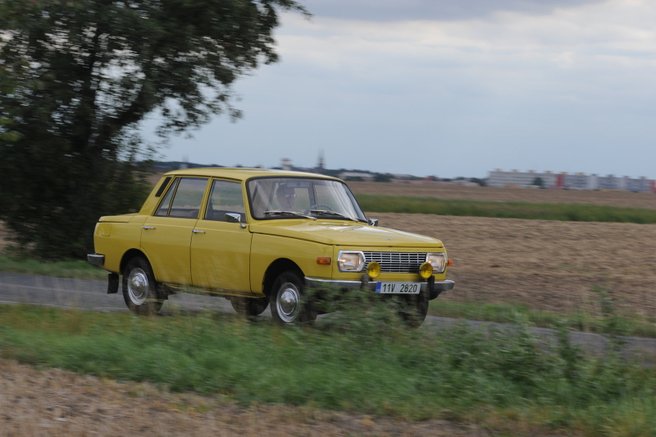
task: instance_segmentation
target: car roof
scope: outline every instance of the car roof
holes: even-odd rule
[[[197,176],[214,177],[236,179],[241,180],[245,180],[256,177],[309,177],[336,180],[340,180],[337,178],[317,173],[294,171],[270,169],[252,168],[205,167],[199,167],[166,172],[164,176]]]

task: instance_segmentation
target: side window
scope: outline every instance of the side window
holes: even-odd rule
[[[205,178],[181,178],[171,186],[156,213],[159,216],[164,216],[184,218],[197,218],[207,181]]]
[[[171,204],[171,200],[176,190],[179,180],[176,179],[173,184],[172,183],[165,196],[162,200],[155,214],[157,216],[168,216]]]
[[[216,180],[213,183],[205,215],[206,220],[224,221],[235,222],[234,214],[239,214],[243,222],[244,207],[241,184],[237,182]]]

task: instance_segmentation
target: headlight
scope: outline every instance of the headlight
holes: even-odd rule
[[[427,256],[426,261],[430,263],[433,267],[433,273],[442,273],[445,271],[447,264],[447,257],[446,253],[429,253]]]
[[[363,252],[349,251],[340,251],[338,255],[338,262],[339,270],[343,272],[359,272],[363,270],[365,263],[365,258]]]

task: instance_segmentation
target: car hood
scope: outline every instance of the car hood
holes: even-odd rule
[[[434,238],[416,234],[383,227],[376,227],[362,223],[319,220],[314,221],[294,219],[290,220],[272,220],[256,223],[250,226],[251,232],[299,239],[326,244],[345,246],[394,247],[420,247],[424,246],[443,247],[442,241]]]

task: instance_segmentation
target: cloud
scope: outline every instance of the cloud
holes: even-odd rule
[[[258,70],[235,86],[245,118],[234,125],[221,120],[199,133],[193,144],[181,142],[179,146],[194,159],[207,162],[275,165],[282,156],[304,165],[314,164],[320,150],[324,150],[329,167],[360,168],[401,173],[482,176],[492,167],[655,176],[652,166],[656,153],[651,142],[655,136],[656,101],[656,4],[652,0],[556,1],[417,1],[313,1],[303,2],[315,15],[309,20],[295,13],[285,13],[276,35],[281,62]],[[202,158],[193,158],[205,150],[211,150]]]
[[[297,31],[280,35],[280,47],[284,61],[299,66],[366,82],[388,81],[403,85],[405,77],[414,81],[457,75],[493,92],[520,93],[542,92],[547,85],[576,89],[585,92],[594,82],[609,81],[618,85],[627,82],[627,78],[643,81],[656,69],[656,31],[651,24],[656,20],[656,9],[646,1],[630,0],[615,0],[602,3],[588,3],[566,9],[557,9],[546,15],[535,15],[524,12],[498,12],[493,16],[466,21],[441,22],[428,20],[381,22],[367,20],[359,21],[317,17],[309,22],[294,16],[285,22]],[[485,2],[497,4],[522,4],[534,2]]]
[[[597,3],[601,0],[454,0],[335,0],[331,1],[321,0],[306,0],[302,2],[312,14],[318,17],[326,17],[350,20],[383,21],[416,20],[438,20],[442,21],[474,19],[484,17],[502,11],[511,11],[538,14],[547,13],[557,8],[563,8],[590,3]]]

